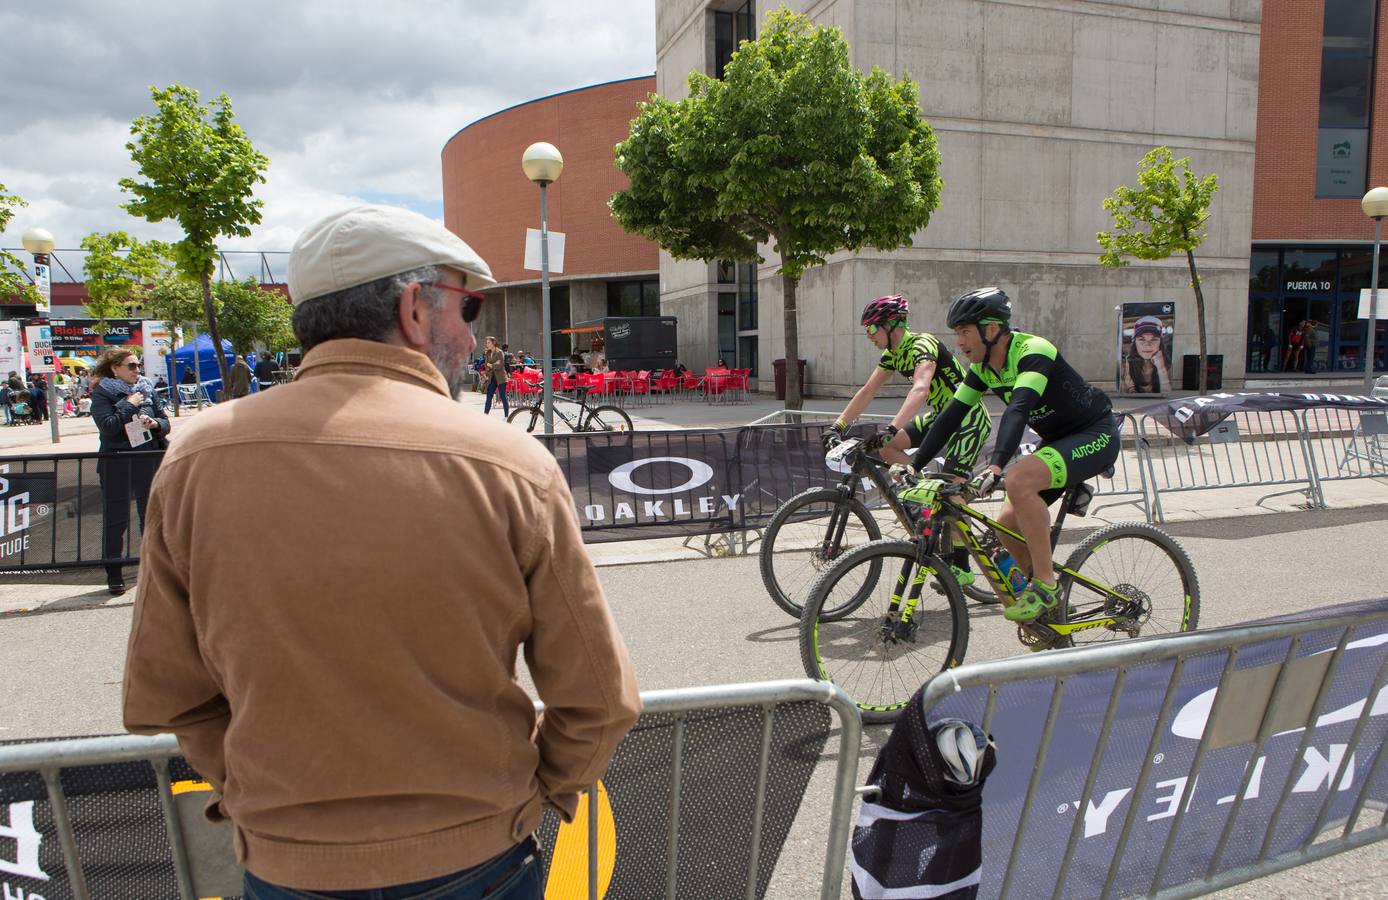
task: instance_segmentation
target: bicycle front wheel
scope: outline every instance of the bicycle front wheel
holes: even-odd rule
[[[868,509],[858,498],[844,495],[836,488],[810,488],[790,498],[776,510],[763,536],[760,551],[760,569],[763,582],[773,602],[786,613],[798,619],[803,611],[802,603],[814,581],[847,551],[882,537],[880,527]]]
[[[1081,645],[1148,635],[1173,633],[1194,630],[1198,623],[1200,593],[1195,569],[1186,551],[1170,535],[1146,522],[1110,525],[1089,535],[1072,553],[1065,566],[1082,577],[1061,574],[1060,583],[1061,610],[1072,624],[1091,618],[1116,618],[1118,623],[1072,632],[1059,646]],[[1108,589],[1103,591],[1084,582],[1088,579]]]
[[[969,623],[962,593],[948,565],[932,555],[918,563],[916,543],[881,539],[850,551],[820,576],[810,590],[800,622],[800,648],[803,666],[808,677],[834,682],[852,697],[866,723],[894,721],[923,683],[935,675],[962,662],[967,649]],[[838,620],[825,620],[820,611],[849,605],[848,597],[867,596]]]
[[[618,407],[609,405],[602,405],[593,408],[587,416],[579,430],[589,432],[630,432],[635,429],[631,418],[625,411]]]
[[[528,433],[533,433],[542,419],[542,411],[538,405],[525,405],[514,408],[507,419],[508,423],[521,424]]]

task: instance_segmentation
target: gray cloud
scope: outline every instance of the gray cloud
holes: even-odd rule
[[[40,11],[14,7],[0,10],[0,32],[16,36],[0,59],[0,122],[0,183],[29,200],[0,241],[14,247],[27,224],[44,224],[69,248],[91,231],[122,229],[147,237],[176,238],[177,227],[135,220],[122,211],[117,180],[134,172],[125,144],[131,119],[153,110],[147,87],[179,83],[198,89],[206,100],[225,90],[232,100],[238,120],[272,165],[257,195],[266,202],[264,221],[251,238],[226,242],[228,247],[286,250],[299,229],[313,218],[361,197],[382,197],[437,215],[441,191],[439,155],[447,138],[470,122],[515,103],[590,84],[654,71],[654,6],[651,0],[575,3],[558,0],[515,0],[505,5],[468,0],[408,0],[386,5],[358,0],[147,2],[138,5],[54,0]]]

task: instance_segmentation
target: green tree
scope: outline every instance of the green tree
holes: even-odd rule
[[[141,298],[141,307],[151,318],[163,321],[171,327],[184,328],[194,327],[204,319],[205,313],[202,296],[198,284],[189,281],[174,272],[166,272],[154,282]]]
[[[168,257],[170,250],[167,244],[157,241],[141,241],[121,230],[105,234],[95,232],[83,238],[80,245],[87,253],[84,264],[85,284],[89,299],[84,307],[90,317],[98,321],[97,329],[104,334],[108,319],[125,317],[140,306],[152,283],[169,268]]]
[[[1099,260],[1104,266],[1119,267],[1129,265],[1129,257],[1147,260],[1161,260],[1180,253],[1185,254],[1196,303],[1199,346],[1199,392],[1207,391],[1207,339],[1205,302],[1194,254],[1208,235],[1204,228],[1209,218],[1211,201],[1218,188],[1218,175],[1197,176],[1189,167],[1190,157],[1174,159],[1170,148],[1162,146],[1149,151],[1139,163],[1138,188],[1121,185],[1103,203],[1103,208],[1111,213],[1114,225],[1113,232],[1098,231],[1097,240],[1104,251]]]
[[[769,242],[780,258],[786,359],[798,359],[797,287],[805,271],[840,250],[858,251],[866,245],[886,251],[910,244],[915,232],[925,227],[940,197],[939,155],[933,130],[920,116],[918,86],[907,76],[894,83],[878,68],[865,76],[850,65],[847,44],[838,28],[812,26],[808,18],[781,8],[768,15],[760,38],[741,44],[720,81],[694,72],[689,79],[690,96],[678,102],[655,96],[641,106],[627,139],[616,147],[616,162],[631,184],[609,202],[614,216],[625,229],[654,240],[678,259],[761,261],[757,245]],[[787,409],[803,407],[797,365],[787,365]]]
[[[24,261],[10,252],[0,249],[0,297],[21,296],[26,303],[38,303],[41,299],[36,288],[26,277],[27,267]],[[28,206],[27,202],[17,195],[9,195],[4,184],[0,183],[0,234],[7,229],[16,209]]]
[[[257,344],[267,345],[273,350],[287,349],[294,341],[290,324],[292,311],[286,297],[278,291],[263,289],[253,278],[238,282],[218,282],[214,288],[219,304],[219,314],[224,334],[238,353],[247,353]],[[290,343],[286,346],[286,331]]]
[[[172,258],[180,274],[201,284],[208,331],[216,348],[221,344],[211,285],[219,236],[250,236],[250,226],[260,223],[263,202],[252,198],[255,184],[264,182],[268,159],[260,153],[234,119],[231,102],[225,92],[206,106],[200,104],[198,91],[175,84],[165,89],[150,88],[157,111],[153,116],[138,116],[131,125],[132,141],[126,144],[143,180],[121,179],[120,188],[137,198],[123,205],[128,212],[152,222],[175,219],[183,229],[184,239],[172,246]],[[216,354],[224,386],[230,374],[223,355]]]

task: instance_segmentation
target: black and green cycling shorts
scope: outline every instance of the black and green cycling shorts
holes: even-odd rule
[[[1098,477],[1115,464],[1120,451],[1120,438],[1116,419],[1109,413],[1077,432],[1042,444],[1033,455],[1046,464],[1051,473],[1051,485],[1049,489],[1041,491],[1040,495],[1048,505],[1060,498],[1068,487]]]
[[[971,476],[980,454],[991,433],[991,420],[984,405],[980,403],[969,410],[959,428],[947,443],[943,452],[945,463],[943,472],[966,478]],[[933,412],[915,417],[904,429],[912,448],[918,447],[928,431],[935,414]]]

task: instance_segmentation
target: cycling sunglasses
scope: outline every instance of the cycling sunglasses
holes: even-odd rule
[[[870,325],[864,326],[867,335],[871,336],[876,334],[878,330],[882,327],[871,323]]]
[[[481,306],[485,298],[483,294],[445,284],[434,282],[433,286],[439,289],[456,293],[463,295],[462,306],[462,318],[465,323],[471,323],[477,319],[480,313]]]

